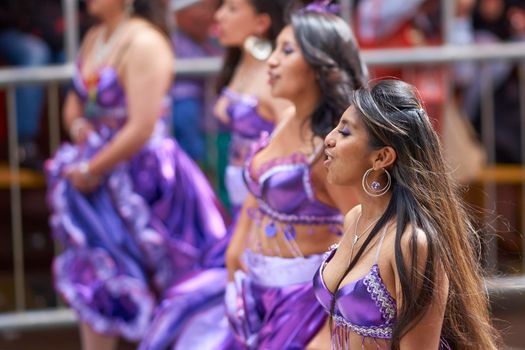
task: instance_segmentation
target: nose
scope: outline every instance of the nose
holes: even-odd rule
[[[267,64],[269,68],[273,68],[277,66],[279,62],[278,63],[277,54],[277,49],[274,49],[270,56],[267,60]]]
[[[334,137],[333,136],[333,131],[326,136],[324,142],[325,148],[331,148],[335,147],[336,143],[336,141]]]
[[[218,22],[221,19],[223,10],[223,6],[220,6],[215,12],[213,18],[214,16],[214,20]]]

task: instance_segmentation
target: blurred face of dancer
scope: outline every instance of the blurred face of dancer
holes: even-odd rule
[[[176,21],[178,28],[195,40],[199,42],[204,42],[208,39],[210,28],[214,22],[214,14],[219,4],[218,0],[202,0],[197,3],[187,8],[181,10],[176,13]]]
[[[327,169],[327,181],[332,184],[336,185],[351,186],[360,186],[363,174],[373,165],[372,157],[374,152],[369,146],[369,139],[368,134],[362,121],[354,107],[350,106],[343,114],[337,127],[328,134],[325,139],[325,160],[324,164]]]
[[[103,19],[114,14],[123,13],[126,5],[124,0],[85,0],[87,5],[87,9],[89,14],[95,17]]]
[[[287,26],[282,30],[277,39],[276,44],[276,48],[268,60],[269,72],[269,83],[271,86],[271,92],[274,97],[284,98],[295,102],[301,95],[306,96],[312,96],[309,94],[303,94],[309,89],[318,89],[315,73],[309,64],[305,60],[299,45],[295,37],[293,30],[291,26]]]
[[[215,19],[217,23],[217,29],[219,41],[223,46],[230,47],[241,47],[248,36],[255,35],[261,37],[264,35],[270,26],[271,20],[268,14],[262,13],[259,14],[249,0],[225,0],[215,14]]]

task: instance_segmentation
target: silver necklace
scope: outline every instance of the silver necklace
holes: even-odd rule
[[[356,221],[356,222],[354,230],[353,239],[351,247],[350,256],[350,260],[352,260],[354,248],[359,239],[378,221],[380,217],[379,217],[370,223],[360,235],[357,234],[357,232],[359,221],[361,217],[362,213],[360,213]]]
[[[120,22],[111,34],[108,39],[104,43],[104,38],[107,31],[107,27],[103,28],[100,32],[98,36],[96,41],[94,53],[95,55],[94,59],[97,66],[101,64],[107,57],[113,48],[121,32],[125,22],[126,22],[126,18]]]

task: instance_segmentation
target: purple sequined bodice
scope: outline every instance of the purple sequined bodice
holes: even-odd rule
[[[77,94],[85,105],[85,117],[92,118],[109,115],[117,117],[126,117],[127,113],[126,108],[126,100],[124,91],[118,80],[118,75],[115,69],[111,67],[104,67],[98,70],[98,74],[94,74],[88,79],[84,79],[80,72],[80,67],[76,66],[75,73],[73,77],[73,86]]]
[[[73,81],[73,87],[76,93],[84,104],[84,117],[94,121],[98,118],[105,118],[103,119],[114,118],[124,120],[128,115],[125,91],[120,83],[116,69],[110,66],[106,66],[99,69],[87,79],[82,77],[80,63],[75,66]],[[170,99],[168,94],[163,101],[163,108],[162,115],[167,115],[167,108],[170,104]]]
[[[252,96],[238,93],[226,87],[223,90],[221,95],[228,99],[228,104],[225,111],[230,119],[230,128],[233,134],[249,140],[255,141],[259,139],[261,132],[265,131],[269,133],[273,131],[274,127],[273,123],[262,118],[257,111],[258,102],[257,98]]]
[[[253,173],[253,158],[255,154],[268,145],[270,140],[268,133],[263,133],[260,140],[255,146],[247,161],[244,171],[244,178],[250,192],[257,198],[261,212],[276,221],[293,224],[342,224],[343,217],[338,209],[327,205],[316,199],[311,181],[311,163],[317,154],[317,152],[309,158],[300,152],[295,153],[288,157],[275,159],[267,162]]]
[[[381,278],[378,265],[375,263],[367,274],[361,278],[345,285],[336,292],[335,297],[335,314],[334,319],[337,325],[347,327],[361,336],[385,339],[390,339],[392,334],[392,326],[395,320],[396,310],[396,305],[395,301],[388,291]],[[314,288],[317,299],[326,311],[330,312],[332,300],[334,296],[330,290],[326,287],[322,276],[324,268],[335,252],[335,246],[334,246],[314,277]]]

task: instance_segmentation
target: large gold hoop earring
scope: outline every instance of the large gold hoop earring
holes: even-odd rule
[[[382,188],[380,182],[375,180],[370,183],[367,178],[374,169],[370,168],[364,173],[362,180],[362,187],[365,192],[369,195],[373,197],[378,197],[383,195],[387,193],[391,186],[391,176],[387,170],[383,168],[382,169],[385,173],[387,177],[387,181],[386,185]]]

